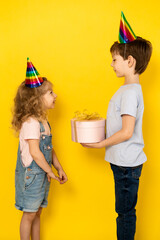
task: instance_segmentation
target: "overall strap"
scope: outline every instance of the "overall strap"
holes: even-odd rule
[[[40,122],[39,121],[40,125],[40,132],[45,132],[45,129],[42,123]]]
[[[17,159],[20,159],[21,157],[20,144],[20,140],[19,142],[17,155]]]
[[[47,122],[49,126],[50,130],[51,132],[51,127],[48,121]]]

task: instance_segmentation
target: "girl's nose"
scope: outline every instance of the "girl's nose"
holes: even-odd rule
[[[54,92],[54,98],[57,98],[57,96]]]
[[[113,67],[113,60],[111,63],[111,67]]]

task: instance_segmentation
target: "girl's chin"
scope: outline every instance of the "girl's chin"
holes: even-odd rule
[[[50,110],[48,109],[53,109],[55,106],[55,104],[52,105],[46,109]]]

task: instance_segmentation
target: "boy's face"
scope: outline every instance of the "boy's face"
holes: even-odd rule
[[[117,53],[112,53],[112,61],[111,65],[117,76],[118,77],[125,77],[127,73],[128,67],[128,60],[124,60],[123,57],[122,57]]]

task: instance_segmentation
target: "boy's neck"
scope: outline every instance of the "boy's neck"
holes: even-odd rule
[[[139,74],[135,74],[133,75],[125,76],[125,80],[124,85],[137,83],[138,85],[139,83]]]

